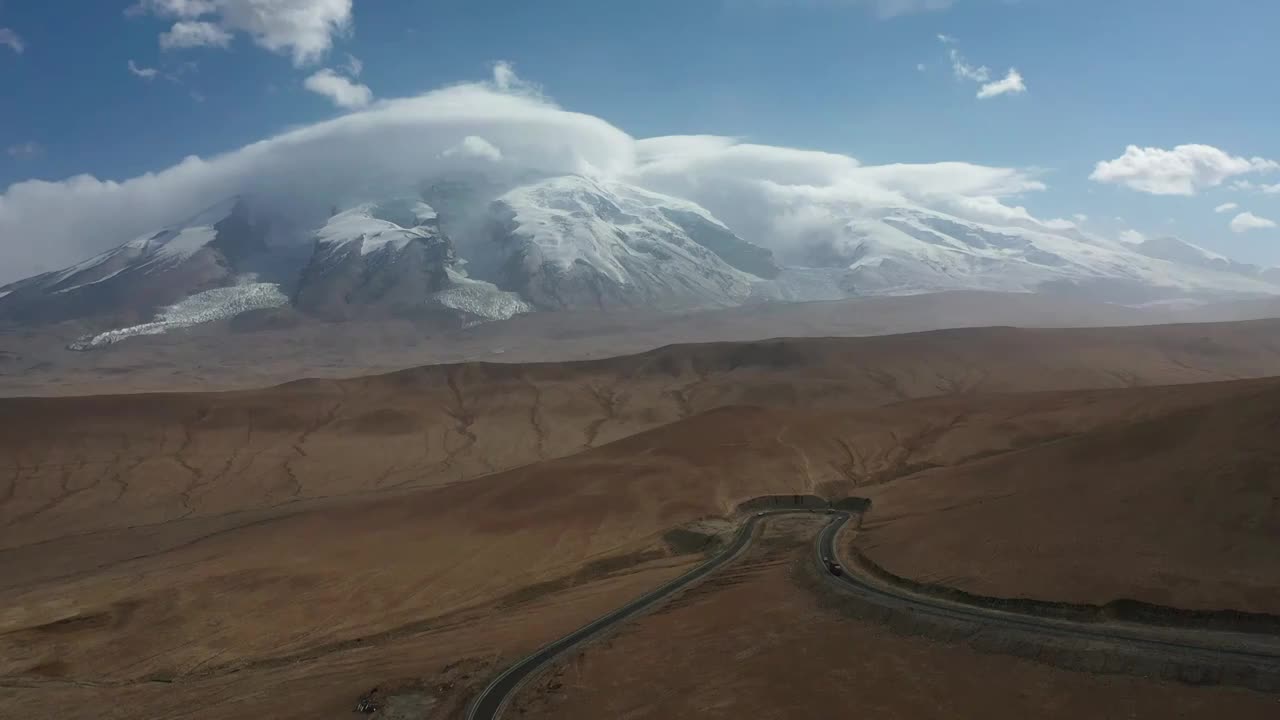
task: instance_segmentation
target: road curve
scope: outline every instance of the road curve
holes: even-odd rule
[[[757,522],[766,516],[811,512],[797,509],[766,510],[750,517],[727,548],[699,566],[608,614],[545,646],[511,666],[486,686],[470,705],[466,716],[467,720],[494,720],[500,716],[508,702],[524,681],[561,654],[599,634],[604,630],[644,610],[670,594],[715,571],[737,557],[750,545]]]
[[[834,541],[851,514],[847,512],[835,512],[830,523],[816,536],[814,559],[822,576],[836,586],[878,606],[903,609],[924,616],[1007,628],[1042,636],[1111,643],[1210,664],[1227,663],[1267,669],[1280,677],[1280,640],[1237,633],[1202,631],[1177,632],[1168,628],[1142,626],[1133,623],[1104,625],[993,609],[914,593],[849,571],[837,577],[828,573],[825,558],[838,558]],[[547,645],[509,667],[481,691],[468,708],[466,720],[496,720],[525,681],[564,652],[600,634],[604,630],[644,610],[674,592],[710,574],[741,555],[750,544],[758,522],[765,517],[786,514],[809,514],[813,510],[790,509],[768,510],[751,516],[724,551],[683,575]]]
[[[1231,663],[1253,667],[1266,667],[1280,674],[1280,639],[1239,633],[1194,630],[1182,631],[1170,628],[1126,623],[1100,624],[1000,610],[909,592],[885,582],[862,576],[854,569],[846,568],[842,575],[834,576],[826,571],[824,558],[838,558],[835,542],[842,527],[850,518],[849,513],[840,513],[818,535],[815,550],[815,559],[828,581],[879,606],[905,609],[914,614],[1008,628],[1044,636],[1121,643],[1127,647],[1214,664]]]

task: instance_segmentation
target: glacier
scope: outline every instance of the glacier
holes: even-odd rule
[[[163,308],[151,322],[83,337],[70,344],[69,348],[75,350],[87,350],[115,343],[130,337],[161,334],[174,330],[233,317],[247,311],[280,307],[289,304],[289,299],[281,290],[278,284],[270,283],[247,283],[242,285],[212,289],[194,294],[179,302]]]

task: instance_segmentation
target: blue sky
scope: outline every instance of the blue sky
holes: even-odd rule
[[[100,180],[122,180],[171,166],[189,155],[207,157],[348,111],[303,84],[323,68],[377,98],[395,98],[489,76],[494,61],[505,60],[564,108],[600,117],[635,137],[702,133],[742,137],[757,143],[849,154],[865,164],[963,162],[1031,170],[1049,189],[1021,194],[1015,200],[1040,219],[1088,215],[1084,228],[1112,236],[1130,228],[1150,236],[1173,233],[1243,260],[1280,264],[1280,231],[1259,219],[1280,219],[1280,172],[1266,159],[1280,159],[1277,117],[1280,4],[1243,0],[650,0],[644,2],[447,0],[272,0],[282,6],[316,7],[319,26],[255,26],[234,13],[243,0],[148,0],[127,13],[133,2],[54,3],[37,0],[0,0],[0,149],[0,188],[32,179],[58,181],[85,172]],[[1004,79],[1016,67],[1026,90],[980,99],[982,85]],[[1099,162],[1120,159],[1129,144],[1151,149],[1090,180]],[[202,32],[178,37],[174,24],[207,24]],[[959,76],[958,62],[972,75],[987,65],[987,82]],[[1186,145],[1209,146],[1222,154],[1176,149]],[[1234,232],[1228,226],[1243,212],[1253,213]],[[363,71],[355,75],[348,56],[358,57]]]

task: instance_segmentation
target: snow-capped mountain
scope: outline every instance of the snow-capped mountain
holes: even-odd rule
[[[19,326],[75,321],[92,332],[74,345],[84,349],[287,304],[304,314],[335,321],[391,314],[459,327],[536,311],[640,307],[671,310],[729,306],[762,301],[795,301],[962,290],[1083,294],[1094,300],[1138,305],[1280,295],[1280,270],[1235,262],[1177,238],[1161,238],[1133,244],[1033,222],[1010,225],[982,223],[920,207],[831,206],[810,213],[786,233],[749,242],[700,204],[626,184],[580,176],[494,178],[462,176],[434,178],[411,194],[336,204],[325,216],[286,215],[264,198],[233,198],[183,222],[127,242],[82,264],[0,288],[0,325]]]
[[[0,288],[0,323],[37,324],[96,318],[108,323],[127,324],[149,320],[159,309],[206,290],[253,282],[254,263],[268,253],[265,241],[266,225],[254,221],[245,205],[238,197],[219,203],[181,223],[138,237],[84,262],[61,271],[46,273]]]
[[[888,208],[860,214],[824,233],[817,233],[804,246],[796,264],[811,268],[801,274],[790,270],[780,281],[790,299],[803,299],[803,282],[814,283],[816,293],[828,298],[834,286],[842,296],[904,294],[963,289],[1016,292],[1082,292],[1097,300],[1138,303],[1175,297],[1202,298],[1280,293],[1261,268],[1228,262],[1183,242],[1177,248],[1160,242],[1135,246],[1071,230],[983,224],[920,208]]]
[[[754,283],[779,273],[768,250],[746,243],[697,204],[618,183],[603,183],[579,176],[564,176],[518,187],[502,195],[490,206],[501,260],[499,283],[517,291],[539,308],[643,306],[663,308],[736,305],[750,297]]]
[[[1235,261],[1176,237],[1159,237],[1145,240],[1136,246],[1137,251],[1144,255],[1188,266],[1193,266],[1223,272],[1258,278],[1273,284],[1280,284],[1280,268],[1259,266]]]
[[[375,203],[365,203],[335,214],[315,234],[315,249],[298,282],[294,301],[298,309],[323,318],[337,320],[376,314],[444,315],[464,325],[487,320],[505,319],[532,309],[514,293],[505,292],[493,285],[469,278],[455,254],[453,244],[441,229],[438,214],[428,203],[412,198],[399,198]]]
[[[379,204],[367,203],[334,215],[315,234],[315,248],[310,261],[302,272],[295,295],[295,303],[300,310],[331,319],[342,319],[375,308],[393,309],[420,306],[428,296],[445,288],[448,282],[446,267],[454,261],[452,245],[439,229],[435,211],[424,203],[409,200]]]

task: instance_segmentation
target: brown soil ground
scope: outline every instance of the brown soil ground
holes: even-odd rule
[[[42,709],[34,717],[100,717],[103,702],[125,717],[170,717],[185,706],[203,717],[237,717],[262,702],[269,717],[321,717],[373,686],[399,680],[414,687],[469,682],[495,668],[494,652],[510,658],[659,583],[693,561],[667,549],[662,536],[673,527],[728,513],[743,499],[781,492],[875,495],[867,537],[903,555],[876,557],[894,572],[936,577],[932,561],[981,538],[980,572],[1009,583],[1039,557],[1019,549],[1028,537],[1043,536],[1055,569],[1027,575],[1031,594],[1081,586],[1105,601],[1164,588],[1156,602],[1279,612],[1280,576],[1266,558],[1275,541],[1275,474],[1262,464],[1226,480],[1176,474],[1166,455],[1199,469],[1225,466],[1244,449],[1265,460],[1280,401],[1280,381],[1258,380],[1161,387],[1139,385],[1280,374],[1280,322],[1095,330],[972,330],[874,338],[794,340],[672,347],[644,355],[578,364],[438,366],[343,382],[308,381],[257,392],[0,400],[0,459],[10,464],[0,497],[0,699]],[[1080,452],[1047,456],[1065,466],[1058,480],[1090,489],[1065,513],[1062,498],[1023,465],[988,480],[971,469],[1064,450],[1086,442]],[[968,515],[963,503],[1018,483],[1019,503],[998,516]],[[1148,474],[1140,483],[1107,482],[1110,466]],[[444,666],[463,659],[474,667],[468,680]],[[1151,547],[1176,548],[1152,564]],[[1251,408],[1232,426],[1233,407]],[[1098,478],[1085,484],[1067,466]],[[931,545],[936,531],[953,540]]]
[[[26,638],[32,651],[50,659],[22,673],[0,675],[0,716],[65,720],[164,718],[222,719],[227,718],[350,718],[359,697],[372,688],[408,701],[413,720],[461,717],[462,708],[497,671],[543,644],[570,631],[685,570],[686,563],[661,560],[620,573],[598,575],[547,594],[531,593],[441,617],[409,622],[371,634],[353,634],[340,639],[318,632],[312,642],[260,648],[258,654],[246,658],[227,646],[232,640],[215,626],[220,594],[244,594],[247,588],[216,577],[191,592],[205,592],[205,632],[195,637],[172,635],[152,639],[150,649],[141,648],[143,637],[166,633],[174,624],[166,608],[142,606],[126,617],[44,630],[43,636]],[[237,616],[234,623],[247,631],[274,637],[281,626],[295,621],[282,608],[307,599],[286,599],[276,593],[260,592],[262,606],[256,614]],[[6,636],[5,660],[15,651],[13,637]],[[94,641],[110,635],[116,639],[112,646],[101,647]],[[365,612],[377,612],[376,601]],[[326,620],[342,623],[341,615]]]
[[[811,583],[798,582],[797,574],[810,571],[812,540],[820,521],[774,521],[742,562],[698,586],[657,612],[626,623],[617,633],[571,656],[558,668],[535,679],[518,694],[511,717],[595,720],[599,718],[777,718],[869,716],[898,720],[934,718],[1130,718],[1273,718],[1280,707],[1274,696],[1221,687],[1198,687],[1131,677],[1068,671],[1029,660],[979,652],[966,645],[900,635],[880,624],[858,620],[839,610],[839,601],[821,597]]]
[[[1205,386],[1204,390],[1231,390],[1222,396],[1180,397],[1186,404],[1145,419],[1095,430],[959,466],[928,470],[866,492],[875,501],[857,544],[868,556],[894,573],[983,595],[1100,603],[1123,597],[1195,609],[1232,609],[1280,614],[1280,589],[1276,572],[1280,543],[1280,383],[1269,382],[1232,386]]]
[[[783,336],[861,336],[978,326],[1061,327],[1118,326],[1180,321],[1178,314],[1042,296],[970,292],[797,304],[771,303],[738,308],[674,314],[641,311],[540,313],[453,332],[404,320],[366,320],[335,325],[285,312],[257,313],[159,336],[141,337],[90,352],[70,352],[64,348],[87,330],[73,326],[0,332],[0,396],[91,394],[149,391],[192,391],[263,387],[304,377],[337,378],[385,372],[422,365],[479,361],[509,362],[566,361],[609,357],[642,352],[669,344],[714,341],[748,341]],[[1209,316],[1182,319],[1221,321],[1276,316],[1224,306]]]
[[[634,356],[579,363],[433,366],[347,381],[303,381],[258,391],[65,398],[16,398],[0,401],[0,461],[7,463],[8,486],[0,497],[0,549],[75,534],[272,509],[379,491],[437,486],[576,452],[705,411],[733,405],[848,412],[921,397],[1038,390],[1121,387],[1280,375],[1280,320],[1210,325],[1071,330],[978,329],[868,338],[791,340],[675,346]]]

